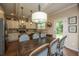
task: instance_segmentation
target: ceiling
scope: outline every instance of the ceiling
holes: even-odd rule
[[[38,11],[38,5],[40,4],[37,3],[15,3],[17,4],[11,3],[1,3],[0,5],[4,8],[5,12],[6,15],[10,15],[15,9],[17,15],[20,16],[21,16],[21,8],[19,7],[23,6],[25,8],[23,10],[25,11],[23,13],[26,18],[30,16],[28,15],[31,15],[31,11],[30,13],[31,9],[33,12]],[[74,3],[41,3],[40,5],[41,7],[41,11],[43,11],[47,13],[49,16],[52,12],[52,14],[60,10],[69,6],[73,4]]]

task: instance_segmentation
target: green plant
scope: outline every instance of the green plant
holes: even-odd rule
[[[59,38],[62,36],[63,30],[63,24],[62,20],[58,20],[56,23],[56,29],[55,34],[56,32],[56,37]]]

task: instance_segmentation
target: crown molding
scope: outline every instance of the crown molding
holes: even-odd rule
[[[67,48],[71,50],[79,53],[79,50],[78,49],[69,47],[65,45],[64,47]]]

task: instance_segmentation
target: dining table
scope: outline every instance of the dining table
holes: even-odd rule
[[[30,39],[27,41],[20,42],[18,38],[18,41],[10,42],[7,44],[7,46],[5,54],[7,56],[29,56],[30,53],[42,45],[46,43],[49,43],[53,40],[55,39],[51,37],[52,38],[47,37],[42,39],[41,38],[39,39]]]
[[[34,40],[36,39],[32,40],[30,40],[23,42],[19,42],[18,49],[18,54],[16,55],[23,56],[29,56],[30,53],[37,48],[46,43],[49,43],[53,40],[43,39]]]

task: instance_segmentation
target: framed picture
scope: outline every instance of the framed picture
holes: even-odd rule
[[[69,17],[68,19],[68,23],[71,24],[77,24],[77,16],[72,16],[74,17]]]
[[[68,28],[69,33],[76,33],[77,31],[77,25],[70,25]]]

